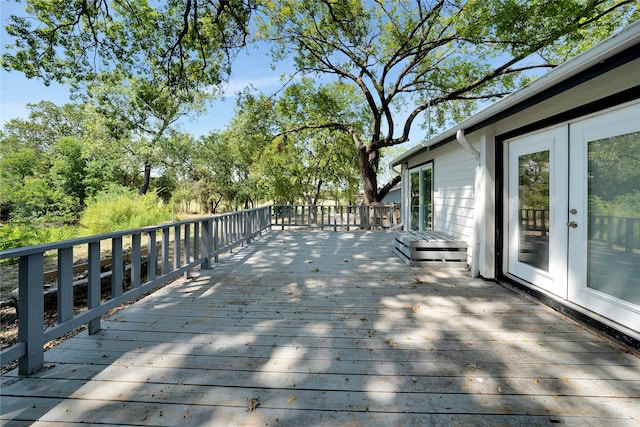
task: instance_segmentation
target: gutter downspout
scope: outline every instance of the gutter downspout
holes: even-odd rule
[[[481,166],[480,162],[481,157],[479,151],[466,140],[464,129],[459,129],[456,134],[456,140],[468,151],[473,155],[477,162],[475,170],[474,195],[474,221],[472,235],[472,257],[470,269],[471,277],[479,277],[479,271],[480,243],[479,238],[481,234],[480,230],[481,222],[480,216],[484,205],[480,199],[481,181]]]
[[[464,129],[459,129],[456,134],[456,140],[466,149],[472,154],[477,161],[480,161],[480,152],[466,140],[465,133]]]

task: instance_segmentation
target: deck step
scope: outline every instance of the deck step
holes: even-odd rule
[[[412,266],[454,266],[467,267],[467,243],[454,237],[438,231],[424,231],[420,232],[412,231],[398,231],[394,233],[394,253],[406,263]]]

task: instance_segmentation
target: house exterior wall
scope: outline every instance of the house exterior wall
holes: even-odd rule
[[[459,144],[449,144],[434,150],[426,152],[414,158],[404,166],[403,182],[410,183],[409,170],[433,160],[433,230],[444,232],[456,238],[466,241],[469,247],[468,254],[468,261],[471,262],[473,229],[474,225],[474,204],[475,170],[478,164],[474,157]],[[403,197],[404,211],[409,213],[408,204],[408,197]],[[404,194],[408,194],[407,188]]]
[[[609,62],[604,52],[599,58],[599,62],[564,79],[552,78],[553,85],[530,91],[531,96],[517,98],[519,103],[503,103],[504,108],[493,107],[489,113],[476,115],[430,141],[422,147],[416,147],[396,160],[396,164],[402,164],[405,182],[409,181],[409,170],[430,161],[433,165],[433,228],[466,241],[469,245],[468,258],[472,275],[501,279],[508,277],[535,292],[541,291],[538,287],[514,277],[506,270],[507,245],[504,241],[508,228],[505,204],[510,199],[506,191],[508,159],[504,158],[507,142],[535,132],[560,126],[570,129],[572,123],[599,116],[620,106],[636,103],[640,96],[640,59],[636,56],[640,44],[632,47],[627,46],[624,61],[620,54],[615,61]],[[559,300],[563,310],[575,311],[577,317],[586,317],[599,324],[602,330],[624,331],[625,336],[640,342],[640,330],[636,327],[611,322],[607,312],[557,295],[543,292],[552,306]],[[454,139],[455,132],[462,132],[469,143],[480,152],[479,160]],[[408,187],[404,184],[403,193],[408,194]],[[637,35],[639,26],[635,26],[632,31]],[[407,197],[403,195],[403,203],[407,203]],[[617,337],[617,332],[606,332]],[[465,126],[473,130],[468,132]]]
[[[400,187],[396,188],[394,187],[393,189],[389,191],[385,197],[383,198],[382,203],[401,203],[401,191]]]

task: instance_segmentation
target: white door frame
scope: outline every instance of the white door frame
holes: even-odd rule
[[[505,141],[507,165],[508,173],[506,177],[507,199],[507,252],[507,272],[514,275],[565,299],[567,298],[567,203],[567,182],[568,178],[566,165],[568,161],[567,125],[550,128]],[[518,254],[520,246],[519,237],[519,205],[518,196],[519,192],[518,161],[520,156],[528,154],[548,150],[550,155],[549,211],[549,270],[545,271],[518,260]]]
[[[431,171],[431,187],[429,190],[432,225],[433,229],[433,181],[434,177],[433,168],[433,162],[431,161],[427,163],[410,169],[408,169],[407,180],[405,206],[407,206],[405,218],[406,218],[406,229],[411,230],[412,219],[413,211],[412,213],[411,187],[412,183],[411,178],[414,173],[418,174],[419,178],[419,187],[418,192],[419,192],[418,215],[419,215],[418,222],[419,230],[413,230],[416,231],[424,231],[423,223],[424,225],[424,192],[422,188],[423,184],[423,173],[426,169]]]

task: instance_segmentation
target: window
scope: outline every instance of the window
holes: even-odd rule
[[[410,222],[409,226],[410,230],[416,231],[431,230],[432,226],[432,163],[410,170],[409,208],[410,214]]]

